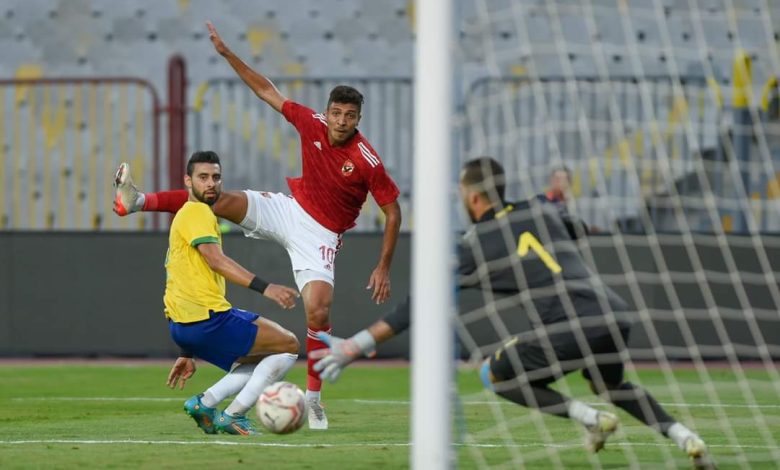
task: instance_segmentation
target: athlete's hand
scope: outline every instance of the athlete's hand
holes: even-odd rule
[[[382,304],[390,297],[391,293],[389,269],[379,266],[377,266],[372,273],[369,279],[369,282],[366,288],[368,290],[373,289],[372,300],[376,302],[376,304]]]
[[[219,54],[224,56],[226,54],[230,51],[221,38],[217,32],[215,27],[211,21],[207,21],[206,25],[209,32],[209,37],[214,46],[215,49]]]
[[[183,389],[187,380],[195,374],[196,370],[195,362],[192,358],[178,357],[168,376],[166,385],[171,388],[174,389],[178,383],[180,389]]]
[[[328,381],[332,383],[336,381],[345,367],[363,354],[358,345],[351,338],[344,339],[330,335],[324,332],[317,332],[318,339],[328,345],[329,349],[316,350],[309,354],[313,359],[321,358],[313,367],[315,371],[320,372],[320,378]]]
[[[264,296],[276,302],[280,306],[285,309],[290,309],[295,307],[295,299],[301,296],[296,290],[283,285],[273,284],[269,284],[263,293]]]

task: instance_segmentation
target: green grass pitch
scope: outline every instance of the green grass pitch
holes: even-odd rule
[[[184,399],[205,389],[221,375],[218,369],[203,363],[184,391],[171,391],[164,386],[168,366],[155,364],[0,365],[0,468],[231,468],[314,469],[407,468],[409,449],[409,368],[368,363],[348,369],[336,385],[326,385],[324,396],[331,428],[326,432],[304,429],[292,435],[279,436],[268,433],[253,437],[203,434],[182,410]],[[460,398],[455,428],[458,468],[520,468],[628,468],[633,464],[643,468],[686,468],[690,465],[676,448],[622,412],[620,429],[598,456],[589,456],[581,449],[582,431],[572,422],[527,411],[482,391],[475,370],[458,371]],[[643,368],[631,376],[651,390],[670,412],[695,428],[708,443],[721,468],[777,468],[775,443],[780,441],[780,410],[775,385],[763,370],[746,370],[748,380],[738,384],[729,368],[711,368],[710,382],[703,383],[695,370],[681,370],[674,372],[680,394],[666,386],[661,372]],[[574,374],[562,386],[590,402],[599,402],[587,393],[583,380]],[[305,369],[299,364],[287,378],[300,385],[305,383]],[[745,393],[752,393],[756,402],[745,401]],[[720,404],[712,407],[713,392]]]

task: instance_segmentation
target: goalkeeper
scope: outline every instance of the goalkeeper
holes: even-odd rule
[[[624,365],[627,360],[626,345],[630,324],[611,313],[627,309],[625,302],[601,282],[600,277],[587,267],[571,237],[573,232],[555,207],[535,199],[514,204],[504,203],[504,172],[500,164],[491,158],[484,157],[467,162],[461,170],[460,191],[464,205],[474,225],[458,246],[458,284],[459,288],[488,286],[494,293],[511,295],[528,313],[533,329],[510,339],[484,362],[479,375],[486,387],[502,397],[518,404],[579,422],[587,429],[587,450],[598,453],[618,425],[617,416],[561,394],[549,386],[567,373],[580,370],[593,391],[672,440],[699,466],[709,466],[705,443],[691,430],[674,420],[646,390],[624,380]],[[346,340],[322,333],[321,337],[331,348],[314,366],[324,380],[335,381],[345,366],[362,355],[370,355],[379,344],[410,327],[410,301],[409,297],[388,315]]]

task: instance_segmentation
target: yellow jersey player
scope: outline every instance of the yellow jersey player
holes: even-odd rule
[[[189,193],[189,199],[175,216],[171,225],[168,251],[165,264],[167,276],[164,304],[172,338],[183,351],[168,375],[167,385],[173,388],[178,384],[182,388],[195,371],[193,355],[227,371],[226,375],[204,392],[185,401],[184,409],[204,432],[213,434],[219,431],[231,434],[249,435],[257,433],[246,415],[266,386],[283,378],[297,358],[299,343],[294,334],[272,321],[262,318],[258,314],[232,307],[225,297],[225,280],[256,290],[285,308],[293,308],[299,293],[291,288],[265,282],[223,253],[218,222],[211,207],[220,197],[222,187],[220,159],[215,152],[201,151],[193,154],[188,163],[184,181]],[[235,399],[221,413],[217,409],[218,403],[235,394]]]

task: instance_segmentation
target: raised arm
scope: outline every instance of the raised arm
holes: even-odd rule
[[[217,52],[225,58],[238,75],[255,94],[278,112],[282,113],[282,105],[287,99],[279,91],[271,81],[266,77],[252,69],[230,50],[220,37],[211,21],[206,23],[209,32],[209,36]]]
[[[211,269],[233,283],[256,290],[269,299],[273,300],[283,308],[287,309],[295,307],[295,299],[300,296],[297,291],[288,287],[280,285],[266,283],[232,259],[224,254],[219,243],[201,243],[196,247]]]

